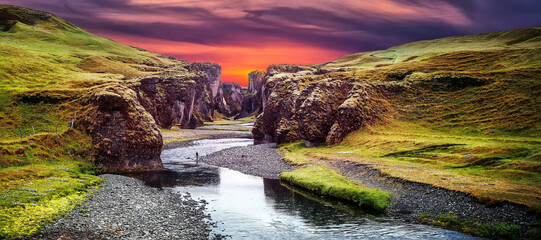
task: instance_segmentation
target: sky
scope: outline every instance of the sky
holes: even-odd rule
[[[541,25],[541,1],[537,0],[293,0],[281,1],[259,0],[0,0],[1,4],[11,4],[48,11],[65,19],[90,32],[119,42],[187,60],[215,62],[222,66],[222,80],[246,85],[248,73],[255,70],[265,70],[269,64],[310,64],[331,61],[341,56],[359,52],[383,49],[413,41],[504,30]]]

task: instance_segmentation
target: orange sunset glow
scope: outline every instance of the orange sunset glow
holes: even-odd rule
[[[271,64],[313,64],[332,60],[349,53],[344,51],[336,51],[309,46],[304,46],[299,43],[276,42],[260,43],[256,46],[221,46],[221,47],[190,43],[185,43],[163,40],[125,36],[117,36],[111,35],[106,36],[124,44],[140,47],[148,50],[162,53],[191,61],[203,62],[201,61],[218,62],[222,67],[222,80],[228,82],[239,82],[243,87],[247,85],[247,77],[249,73],[255,70],[266,70],[267,66]]]

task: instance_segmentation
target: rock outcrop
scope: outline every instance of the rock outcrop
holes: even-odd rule
[[[153,118],[139,102],[136,92],[129,88],[120,84],[110,84],[92,89],[89,94],[80,99],[86,107],[79,113],[79,117],[75,126],[79,126],[85,133],[91,137],[97,166],[109,172],[121,172],[155,169],[162,168],[160,156],[163,143],[161,133]]]
[[[165,128],[169,128],[175,125],[185,128],[193,128],[203,125],[203,121],[212,121],[214,114],[214,100],[213,96],[218,96],[219,88],[221,83],[220,79],[221,69],[219,65],[211,63],[195,63],[189,65],[185,68],[178,66],[170,67],[173,69],[164,74],[158,74],[142,77],[131,81],[131,88],[137,93],[138,99],[145,109],[152,115],[159,126]]]
[[[215,105],[215,109],[220,113],[226,117],[233,117],[237,118],[244,117],[240,115],[243,111],[242,103],[243,103],[246,92],[239,84],[234,82],[230,83],[225,82],[220,85],[218,96],[215,99],[216,104]]]
[[[393,113],[391,98],[403,90],[403,84],[395,83],[370,82],[354,77],[343,77],[339,75],[327,75],[331,71],[325,71],[313,66],[274,65],[269,67],[263,80],[264,84],[262,94],[263,109],[262,114],[258,117],[253,129],[255,143],[274,142],[281,143],[304,140],[307,146],[316,146],[323,143],[331,145],[339,142],[349,133],[358,129],[392,117]]]
[[[242,110],[241,117],[246,117],[252,114],[257,115],[263,111],[263,107],[266,103],[266,98],[264,95],[265,91],[266,71],[255,71],[248,74],[248,85],[246,94],[242,103]]]
[[[160,157],[162,145],[162,140],[159,127],[168,128],[176,125],[185,128],[194,128],[198,126],[202,126],[204,121],[212,121],[217,111],[228,117],[240,114],[244,93],[238,84],[223,83],[220,79],[221,69],[219,65],[211,63],[196,63],[178,62],[174,64],[160,67],[162,71],[149,75],[113,84],[97,85],[88,95],[79,100],[84,109],[79,114],[78,126],[91,137],[94,146],[97,165],[109,172],[120,172],[157,169],[162,167]]]

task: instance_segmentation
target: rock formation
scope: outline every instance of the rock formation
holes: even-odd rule
[[[263,104],[262,114],[258,117],[253,129],[255,143],[272,142],[282,143],[300,140],[304,140],[307,146],[316,146],[323,143],[331,145],[339,142],[349,133],[362,127],[384,120],[382,116],[387,113],[390,117],[393,111],[390,102],[392,97],[399,93],[403,89],[403,84],[370,82],[357,78],[338,75],[326,75],[331,72],[314,66],[274,65],[269,67],[266,74],[261,82],[264,82],[261,100]]]
[[[263,107],[266,103],[266,97],[264,97],[265,89],[265,79],[266,71],[255,71],[248,74],[248,85],[246,94],[242,103],[242,110],[241,117],[246,117],[252,114],[257,115],[263,111]]]
[[[89,94],[80,99],[85,107],[81,111],[76,126],[80,127],[92,140],[97,166],[111,172],[118,172],[133,171],[163,168],[160,157],[162,145],[161,133],[153,118],[138,101],[136,92],[129,88],[120,84],[110,84],[92,89]]]
[[[226,117],[230,118],[231,117],[239,118],[243,110],[242,104],[244,100],[246,92],[239,84],[234,82],[230,83],[225,82],[220,85],[218,96],[215,99],[215,109],[220,113]]]
[[[175,71],[171,70],[165,74],[157,74],[134,79],[131,83],[131,87],[137,93],[138,99],[144,108],[152,115],[159,126],[165,128],[169,128],[175,125],[186,128],[194,128],[198,126],[202,126],[203,121],[212,121],[214,114],[214,100],[213,96],[218,96],[219,88],[221,83],[220,78],[221,69],[219,65],[211,63],[196,63],[188,65],[187,69],[175,65]]]

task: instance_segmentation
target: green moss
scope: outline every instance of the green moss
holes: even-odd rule
[[[30,235],[37,232],[46,224],[55,219],[68,213],[74,206],[83,202],[89,190],[94,189],[102,182],[101,178],[84,173],[85,168],[81,168],[77,162],[56,162],[52,163],[35,164],[22,167],[18,167],[4,168],[0,170],[2,183],[0,187],[0,237],[13,237]]]
[[[312,162],[313,159],[309,156],[310,152],[317,151],[325,148],[326,147],[308,148],[305,146],[304,142],[300,141],[296,142],[283,144],[280,146],[280,150],[282,153],[284,160],[294,165],[303,165]]]
[[[419,220],[420,222],[443,227],[449,229],[461,231],[473,235],[495,239],[523,239],[522,228],[516,225],[499,222],[491,224],[482,224],[475,220],[461,218],[455,215],[451,211],[447,214],[434,216],[430,214],[425,213],[420,216]]]
[[[290,172],[285,172],[281,174],[281,179],[289,182],[294,185],[316,192],[320,194],[354,202],[360,206],[378,211],[384,211],[392,195],[383,191],[360,186],[326,167],[318,165],[310,165]]]
[[[95,168],[90,152],[91,145],[90,139],[72,128],[60,134],[40,134],[25,138],[21,141],[0,144],[0,161],[2,165],[0,169],[0,238],[8,238],[30,235],[37,232],[47,223],[60,216],[66,215],[71,208],[84,200],[88,192],[97,187],[103,180],[93,175],[100,172]]]

